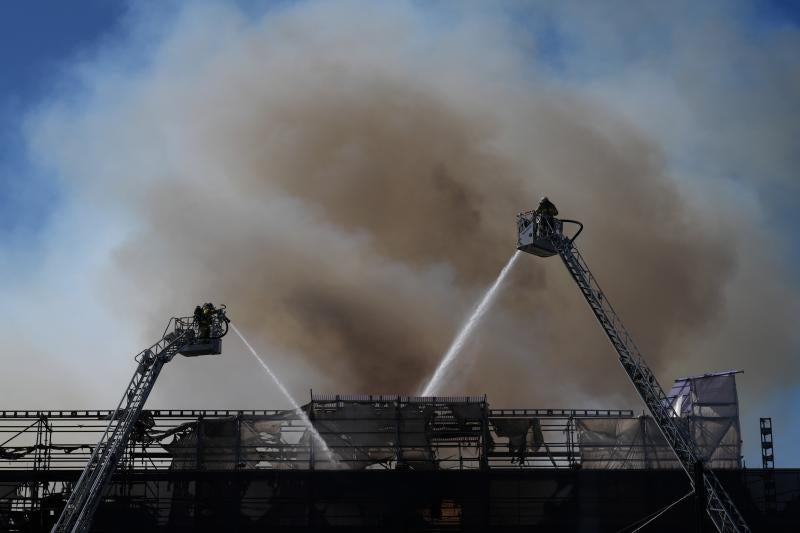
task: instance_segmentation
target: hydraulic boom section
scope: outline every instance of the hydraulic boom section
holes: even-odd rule
[[[705,493],[706,511],[719,532],[750,532],[749,528],[716,476],[703,462],[703,456],[692,438],[676,422],[677,416],[664,391],[647,365],[632,338],[609,302],[574,243],[584,226],[576,221],[556,218],[552,212],[555,208],[545,197],[537,210],[519,214],[517,220],[518,238],[517,249],[543,258],[558,254],[584,297],[617,353],[621,364],[689,478],[696,492]],[[571,238],[564,234],[564,224],[576,224],[579,228]],[[702,488],[695,481],[698,472],[702,474]],[[546,200],[552,208],[549,212],[541,207]]]
[[[139,418],[145,403],[164,365],[179,353],[185,356],[221,354],[221,340],[227,332],[229,323],[224,306],[217,308],[209,303],[196,308],[193,317],[171,318],[160,340],[137,355],[135,359],[138,365],[103,435],[94,450],[82,474],[76,484],[58,520],[52,529],[52,533],[82,533],[89,530],[95,512],[104,494],[105,490],[126,447],[132,431]]]

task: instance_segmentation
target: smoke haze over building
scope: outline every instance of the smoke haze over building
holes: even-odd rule
[[[695,109],[714,98],[718,87],[704,78],[701,60],[688,54],[705,28],[697,21],[671,49],[642,43],[631,69],[581,80],[584,49],[544,58],[543,44],[502,11],[444,5],[428,9],[405,3],[302,3],[256,15],[214,4],[186,7],[167,23],[153,22],[149,7],[129,14],[129,40],[79,66],[80,98],[57,94],[31,117],[28,130],[33,152],[74,194],[41,272],[55,273],[72,255],[91,258],[93,276],[88,293],[106,322],[135,324],[111,366],[128,373],[131,353],[158,333],[166,318],[206,300],[227,303],[232,318],[264,354],[272,354],[298,392],[311,387],[340,391],[412,393],[429,377],[466,313],[514,251],[516,212],[530,209],[547,193],[564,216],[587,224],[578,245],[660,379],[731,368],[744,368],[742,403],[757,417],[759,401],[778,390],[797,390],[798,297],[784,235],[775,230],[776,202],[763,190],[798,192],[790,177],[797,156],[791,150],[798,126],[781,114],[788,108],[797,120],[799,72],[780,61],[787,47],[798,49],[796,29],[771,42],[773,57],[738,37],[735,18],[722,7],[699,14],[724,18],[709,47],[697,50],[712,67],[725,56],[718,49],[726,43],[741,53],[745,66],[774,80],[768,89],[791,105],[759,110],[776,120],[768,135],[747,135],[715,109]],[[445,392],[489,395],[493,403],[572,407],[637,405],[612,352],[559,260],[523,257]],[[169,368],[154,397],[161,404],[263,403],[265,385],[247,358],[228,354],[212,361]],[[562,34],[600,43],[626,57],[604,25],[576,16],[567,3],[562,8],[536,8],[526,15],[534,26],[544,12],[566,26]],[[718,96],[745,121],[755,113],[741,87]],[[53,400],[68,402],[76,385],[71,376],[48,393]],[[22,386],[4,382],[3,404],[25,397]],[[667,8],[652,16],[678,26],[679,15]],[[129,70],[113,68],[131,60],[133,51],[146,60]],[[102,357],[103,340],[80,341],[92,351]],[[699,155],[684,134],[695,135],[708,152]],[[69,247],[62,231],[83,242]],[[16,287],[7,297],[24,298],[25,291]]]

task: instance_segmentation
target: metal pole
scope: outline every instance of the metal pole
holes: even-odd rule
[[[704,533],[706,530],[705,525],[706,503],[706,492],[704,480],[704,465],[702,460],[698,460],[694,465],[694,470],[693,474],[694,478],[695,502],[695,509],[696,529],[697,533]]]

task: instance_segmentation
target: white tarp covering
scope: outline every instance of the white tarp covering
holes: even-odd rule
[[[734,371],[713,374],[677,379],[668,395],[668,400],[688,433],[693,437],[705,459],[712,468],[740,468],[741,447],[738,402]],[[587,468],[605,469],[680,468],[677,462],[655,423],[649,416],[634,419],[614,418],[599,419],[595,418],[577,419],[576,424],[582,467]]]
[[[575,422],[578,433],[581,458],[581,463],[584,468],[604,469],[679,468],[672,452],[667,446],[655,422],[649,417],[637,418],[595,419],[580,419]]]

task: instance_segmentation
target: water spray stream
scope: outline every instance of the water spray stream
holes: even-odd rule
[[[426,396],[431,396],[435,394],[441,383],[449,366],[453,363],[461,351],[466,341],[480,320],[491,305],[498,290],[504,281],[519,256],[520,252],[516,251],[503,268],[494,283],[484,295],[456,336],[421,395]]]
[[[328,461],[333,464],[338,463],[332,452],[311,421],[298,403],[278,378],[232,322],[230,325],[232,329],[240,338],[253,356],[274,382],[282,393],[290,403],[292,407],[298,414],[302,423],[306,426],[312,437],[317,443]]]

